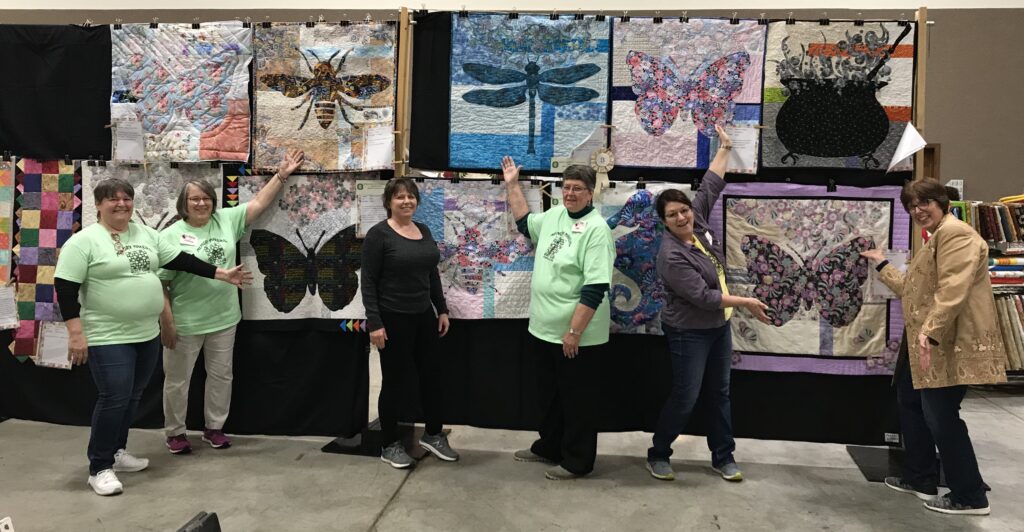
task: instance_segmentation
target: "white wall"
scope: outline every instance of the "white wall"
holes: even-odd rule
[[[908,0],[864,0],[855,3],[833,0],[732,0],[715,5],[705,1],[687,0],[550,0],[381,0],[374,2],[363,0],[299,0],[291,3],[278,0],[176,0],[170,3],[140,0],[0,0],[0,9],[129,10],[160,9],[351,9],[355,11],[370,9],[395,9],[403,6],[419,9],[424,2],[429,10],[459,10],[464,4],[468,10],[510,10],[514,7],[519,10],[549,11],[553,8],[571,12],[581,9],[587,11],[664,10],[666,14],[686,9],[713,9],[746,11],[752,13],[767,12],[769,16],[783,16],[786,9],[846,9],[850,10],[893,9],[906,9],[912,11],[922,5],[935,9],[976,8],[1003,8],[1024,7],[1024,0],[933,0],[929,2]]]

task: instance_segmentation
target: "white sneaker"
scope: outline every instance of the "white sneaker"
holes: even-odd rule
[[[124,449],[120,449],[115,453],[113,470],[119,472],[136,472],[141,471],[147,468],[149,464],[149,460],[144,458],[138,458],[129,453]]]
[[[106,469],[94,475],[90,475],[88,479],[88,483],[97,494],[103,496],[109,496],[119,494],[123,492],[123,486],[112,469]]]

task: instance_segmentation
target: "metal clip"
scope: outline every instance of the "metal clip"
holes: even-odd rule
[[[829,178],[827,186],[827,192],[832,193],[836,192],[837,188],[836,183],[834,178]]]
[[[901,13],[900,18],[899,20],[898,18],[898,25],[902,27],[909,25],[909,20],[906,18],[905,13]]]
[[[66,165],[70,165],[72,164],[72,160],[69,154],[65,154],[64,158],[63,160]]]
[[[765,13],[760,13],[757,23],[762,26],[767,26],[769,22],[768,18],[766,18]]]
[[[515,7],[514,6],[512,10],[508,15],[508,19],[511,20],[516,20],[520,17],[519,16]]]
[[[118,18],[116,19],[115,20],[115,24],[113,25],[113,29],[117,30],[121,30],[122,28],[122,23],[123,19],[119,18]]]
[[[694,175],[691,182],[690,187],[691,185],[691,190],[695,192],[699,189],[701,183],[701,179],[698,175]]]
[[[157,29],[159,24],[158,21],[158,17],[154,17],[151,22],[149,26],[152,29]]]
[[[215,169],[219,169],[221,166],[219,161],[210,161],[210,168]]]
[[[585,20],[584,19],[584,13],[583,15],[581,8],[574,16],[574,20],[579,21]]]
[[[646,183],[643,177],[639,176],[636,185],[636,189],[641,190],[646,189]]]
[[[245,17],[244,20],[243,24],[243,28],[251,28],[251,21],[250,17]]]
[[[623,11],[623,15],[620,20],[623,23],[628,23],[630,20],[630,16],[628,15],[628,11]]]
[[[169,167],[173,169],[175,169],[179,168],[179,163],[176,161],[172,161],[169,163]]]
[[[199,17],[194,17],[191,26],[192,29],[200,29]]]
[[[465,5],[462,5],[460,10],[458,13],[458,17],[464,19],[469,17],[469,14],[467,10]]]
[[[679,18],[679,22],[683,23],[687,23],[689,22],[688,11],[683,11],[681,16]]]
[[[98,162],[98,166],[102,167],[106,167],[107,165],[107,161],[103,160],[99,160]]]
[[[853,22],[854,26],[860,27],[864,26],[865,22],[863,18],[862,17],[862,12],[858,12],[857,15],[857,20],[856,18]]]
[[[663,18],[660,15],[660,11],[655,11],[656,15],[653,19],[653,23],[656,24],[660,24],[663,22]]]
[[[92,27],[93,23],[92,19],[86,18],[84,23],[83,26],[83,27],[87,28]]]
[[[552,20],[558,20],[559,18],[559,14],[558,16],[557,10],[552,10],[551,14],[549,15],[549,19]]]
[[[612,189],[616,188],[616,182],[614,181],[609,181],[608,186],[608,188]]]
[[[735,12],[732,12],[732,16],[728,22],[732,25],[738,25],[739,23],[738,12],[733,11]]]
[[[791,11],[789,12],[785,22],[788,25],[794,25],[796,24],[796,20],[793,16],[793,12]]]
[[[823,12],[823,18],[819,19],[819,25],[826,26],[830,25],[830,20],[829,20],[827,12]]]
[[[261,23],[261,27],[264,28],[271,28],[273,24],[269,21],[270,17],[266,15],[265,20],[265,21]]]
[[[310,28],[311,28],[315,27],[316,23],[313,17],[309,15],[308,20],[305,24],[305,27]]]
[[[457,184],[461,181],[460,177],[456,174],[452,176],[450,180],[451,183]]]

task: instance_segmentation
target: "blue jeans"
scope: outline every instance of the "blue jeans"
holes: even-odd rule
[[[924,491],[930,491],[936,488],[939,480],[935,457],[936,447],[939,452],[950,490],[950,497],[954,503],[983,507],[988,505],[986,490],[966,424],[959,416],[960,405],[968,388],[962,385],[938,388],[913,389],[910,367],[904,367],[896,376],[897,397],[899,406],[901,428],[906,452],[903,467],[903,480],[913,486]]]
[[[687,424],[699,396],[703,396],[704,404],[711,409],[710,419],[711,423],[707,440],[712,456],[712,466],[719,467],[735,461],[733,455],[735,448],[731,419],[731,406],[729,393],[732,351],[730,324],[710,329],[679,329],[662,324],[668,342],[672,371],[672,390],[661,411],[653,440],[653,445],[648,451],[648,461],[667,461],[672,453],[671,445]]]
[[[146,342],[97,346],[90,346],[88,364],[98,392],[97,401],[93,412],[88,452],[90,474],[93,475],[103,470],[113,468],[115,451],[126,448],[129,430],[139,401],[159,360],[160,348],[159,336]]]

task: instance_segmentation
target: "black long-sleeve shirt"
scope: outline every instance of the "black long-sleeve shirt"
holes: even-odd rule
[[[379,313],[387,312],[415,314],[426,311],[432,304],[438,314],[448,313],[438,271],[440,252],[428,226],[416,223],[423,237],[418,240],[409,239],[397,233],[386,220],[377,224],[367,232],[362,248],[361,283],[363,302],[366,312],[369,330],[373,331],[384,327]]]

